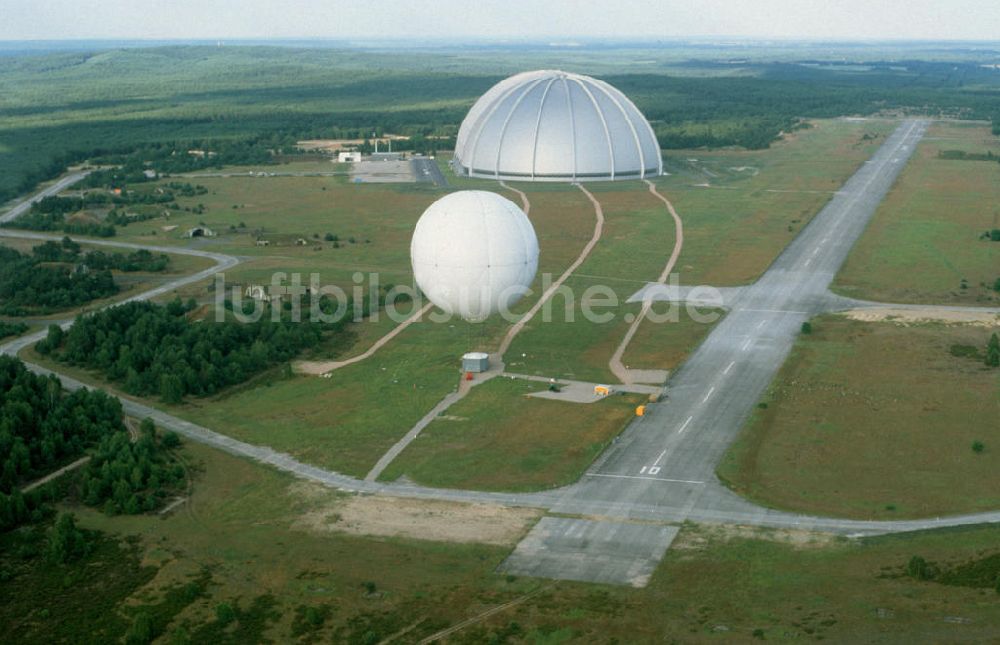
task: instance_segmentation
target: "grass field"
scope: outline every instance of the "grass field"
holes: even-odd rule
[[[984,367],[982,356],[991,330],[983,327],[933,324],[905,326],[889,322],[863,322],[827,315],[814,321],[814,333],[802,336],[762,402],[768,407],[757,410],[718,468],[720,477],[741,493],[767,505],[815,514],[882,519],[937,516],[1000,509],[1000,444],[996,433],[1000,410],[1000,370]],[[977,454],[971,446],[980,440],[986,448]]]
[[[852,174],[884,141],[884,137],[894,129],[896,122],[881,120],[858,121],[823,120],[812,122],[813,127],[786,135],[784,140],[763,151],[668,151],[664,169],[672,174],[657,181],[659,191],[671,200],[684,222],[685,244],[676,269],[682,284],[725,286],[747,284],[757,279],[777,256]]]
[[[358,536],[303,528],[298,520],[318,503],[301,495],[301,485],[285,474],[191,444],[183,452],[197,473],[191,501],[164,519],[146,516],[109,517],[87,508],[72,508],[84,527],[137,538],[137,553],[102,551],[78,565],[37,571],[0,582],[6,601],[0,609],[5,624],[17,625],[19,641],[51,643],[53,634],[90,634],[97,623],[107,626],[105,641],[119,638],[139,606],[151,607],[168,638],[180,629],[190,637],[225,643],[269,638],[281,642],[297,638],[354,643],[375,642],[411,626],[400,642],[415,642],[443,628],[539,589],[540,593],[517,606],[470,625],[453,636],[455,642],[481,642],[508,637],[526,642],[603,641],[616,638],[619,642],[754,640],[827,640],[835,642],[995,640],[1000,617],[995,591],[916,581],[903,573],[913,554],[939,564],[960,563],[997,553],[998,528],[982,527],[848,541],[806,534],[685,526],[645,590],[499,576],[494,571],[511,547]],[[101,613],[79,611],[93,604],[94,586],[84,583],[95,571],[105,572],[112,556],[117,577],[106,577]],[[325,617],[314,630],[292,637],[307,606]],[[240,609],[240,618],[224,630],[216,620],[216,607],[223,602]],[[202,591],[189,600],[168,593],[194,583]],[[35,595],[22,594],[25,584],[39,590]]]
[[[419,483],[437,487],[521,491],[544,489],[573,483],[634,415],[634,407],[646,399],[639,395],[616,395],[594,403],[582,404],[526,397],[528,393],[544,390],[545,384],[499,377],[476,387],[463,400],[449,408],[447,414],[435,420],[396,459],[381,476],[390,481],[405,476]]]
[[[368,360],[335,371],[331,378],[300,376],[277,378],[267,384],[255,383],[219,398],[193,401],[172,411],[181,416],[250,443],[267,445],[313,464],[350,475],[362,476],[373,466],[380,456],[459,383],[459,359],[474,331],[468,323],[442,324],[424,322],[413,325]]]
[[[410,283],[408,249],[410,232],[421,212],[442,193],[423,185],[353,185],[331,177],[231,177],[193,179],[209,189],[207,194],[178,200],[182,206],[204,205],[205,214],[175,213],[169,218],[174,232],[161,230],[168,221],[150,220],[118,230],[125,241],[194,245],[247,258],[241,266],[226,272],[227,283],[270,282],[273,272],[319,273],[322,283],[351,288],[355,271],[379,272],[381,283]],[[193,400],[174,412],[245,441],[272,446],[311,463],[353,475],[364,475],[378,457],[457,384],[457,357],[470,349],[495,349],[507,326],[500,320],[482,326],[421,324],[409,329],[367,362],[337,371],[331,379],[265,377],[216,399]],[[761,153],[697,153],[721,187],[717,190],[691,187],[692,178],[682,173],[661,179],[661,189],[678,202],[688,239],[679,264],[713,266],[723,284],[754,278],[795,233],[786,230],[793,219],[795,230],[827,199],[826,193],[769,193],[769,189],[810,190],[839,183],[877,144],[862,138],[865,133],[887,131],[892,124],[824,121]],[[576,323],[536,319],[522,331],[506,356],[510,371],[597,381],[613,380],[606,365],[628,326],[625,314],[638,312],[639,305],[619,306],[611,323],[590,323],[581,316],[580,301],[587,286],[608,284],[622,301],[659,273],[674,242],[674,226],[664,207],[638,182],[590,185],[604,207],[606,222],[601,242],[567,284],[574,290]],[[593,206],[578,189],[558,184],[517,184],[530,195],[531,215],[542,249],[534,293],[516,307],[524,312],[541,290],[543,273],[559,275],[577,255],[593,231]],[[682,316],[680,322],[664,325],[643,324],[625,360],[632,367],[675,370],[709,329]],[[355,341],[314,352],[316,359],[357,355],[393,326],[386,320],[354,326]],[[220,233],[219,237],[186,240],[178,232],[202,222]],[[458,179],[453,187],[494,188],[516,201],[517,196],[492,182]],[[183,292],[207,301],[212,294],[204,284],[187,287]],[[603,437],[617,433],[621,426],[617,420],[599,431]],[[339,249],[323,238],[327,232],[338,235]],[[256,247],[256,231],[273,245]],[[729,169],[753,165],[754,173]],[[310,241],[305,247],[294,244],[299,237]],[[298,164],[290,163],[280,169],[293,172]]]
[[[991,135],[988,124],[938,122],[933,124],[862,237],[852,251],[834,283],[835,290],[847,296],[888,302],[943,303],[997,306],[1000,296],[992,287],[1000,275],[1000,243],[980,239],[982,232],[1000,227],[1000,166],[994,161],[949,160],[937,157],[942,150],[1000,155],[1000,138]]]
[[[642,322],[622,358],[625,365],[635,369],[664,369],[673,371],[680,367],[701,342],[724,315],[724,311],[705,308],[698,308],[698,314],[708,316],[715,314],[719,316],[714,323],[704,323],[693,320],[686,310],[681,310],[678,322],[656,322],[647,318]],[[653,315],[664,315],[668,313],[667,303],[655,303],[652,308]]]
[[[675,269],[682,284],[738,285],[754,281],[851,174],[872,153],[894,126],[894,122],[828,120],[792,134],[767,151],[690,151],[669,153],[666,168],[672,175],[657,180],[659,190],[673,202],[684,223],[685,244]],[[588,322],[581,313],[584,290],[598,284],[613,289],[621,303],[661,272],[674,244],[674,225],[665,208],[638,182],[587,185],[603,205],[606,222],[601,242],[566,284],[574,291],[573,322],[565,322],[563,297],[555,297],[553,323],[531,322],[515,340],[508,355],[508,368],[516,372],[599,381],[613,380],[606,364],[628,328],[625,315],[638,313],[639,305],[623,305],[618,310],[604,308],[597,311],[614,311],[614,320],[602,323]],[[642,325],[635,347],[627,354],[627,364],[658,369],[673,369],[699,342],[705,331],[682,315],[680,325]],[[694,186],[707,181],[712,187]]]

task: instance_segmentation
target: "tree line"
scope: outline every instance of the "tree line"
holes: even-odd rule
[[[57,377],[37,375],[27,370],[19,359],[4,355],[0,357],[0,493],[10,495],[17,486],[51,471],[82,454],[84,449],[106,435],[124,431],[120,401],[101,391],[83,389],[66,393]]]
[[[0,246],[0,314],[20,316],[36,313],[42,314],[75,307],[117,293],[119,289],[109,269],[91,271],[83,265],[47,264],[33,256],[23,254],[14,249]]]
[[[127,393],[142,396],[158,396],[166,403],[179,403],[186,395],[205,396],[245,381],[255,374],[291,359],[304,349],[315,346],[329,333],[339,332],[350,314],[346,313],[335,323],[295,323],[281,307],[278,320],[273,321],[271,304],[265,304],[265,313],[255,322],[240,322],[231,318],[221,322],[191,320],[188,315],[196,307],[193,299],[185,304],[175,300],[166,305],[143,302],[131,302],[78,318],[67,333],[57,326],[51,326],[47,337],[36,345],[37,350],[68,364],[96,370],[109,380],[118,383]]]
[[[185,471],[169,452],[180,445],[180,438],[173,432],[158,434],[152,420],[146,419],[140,425],[138,438],[133,442],[125,426],[120,402],[102,391],[82,389],[70,393],[63,390],[58,377],[35,375],[16,357],[0,356],[0,512],[0,532],[28,522],[38,522],[53,512],[48,503],[69,495],[88,505],[98,507],[108,514],[134,514],[154,510],[183,487]],[[47,474],[85,453],[89,448],[92,457],[84,469],[61,484],[50,482],[27,493],[21,491],[22,484]]]
[[[17,316],[61,310],[74,307],[118,293],[119,289],[113,278],[112,270],[127,272],[162,272],[169,266],[169,256],[142,250],[126,253],[108,253],[101,251],[82,252],[80,245],[66,236],[61,242],[47,241],[33,248],[29,255],[8,247],[0,246],[0,313]]]
[[[6,321],[0,321],[0,340],[12,336],[19,336],[30,328],[25,324],[20,322],[13,323]]]

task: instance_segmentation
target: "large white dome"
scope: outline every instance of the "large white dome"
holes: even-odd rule
[[[495,193],[483,191],[460,191],[445,196],[433,203],[418,220],[411,242],[411,260],[416,282],[431,302],[449,314],[456,314],[468,320],[480,321],[503,308],[510,307],[525,294],[536,274],[539,250],[535,232],[527,216],[517,205]]]
[[[659,175],[662,171],[662,160],[658,142],[647,120],[627,97],[609,84],[587,76],[551,70],[541,70],[514,75],[495,85],[475,103],[462,123],[456,142],[455,160],[457,172],[476,177],[532,181],[575,181],[633,179]]]

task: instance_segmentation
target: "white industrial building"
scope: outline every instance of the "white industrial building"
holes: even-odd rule
[[[462,355],[463,372],[470,373],[481,373],[487,371],[489,367],[489,357],[487,353],[481,352],[470,352]]]
[[[543,70],[518,74],[502,81],[485,93],[472,107],[462,124],[457,138],[454,162],[458,174],[476,177],[530,181],[577,181],[638,179],[662,174],[662,160],[658,142],[648,121],[626,96],[605,82],[583,75],[551,70]]]

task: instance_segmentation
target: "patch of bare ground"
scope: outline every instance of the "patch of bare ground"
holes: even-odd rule
[[[507,546],[515,544],[541,515],[541,510],[526,508],[513,508],[490,504],[462,503],[373,495],[345,495],[313,483],[298,482],[291,485],[289,491],[293,496],[305,500],[308,509],[295,520],[292,528],[317,533],[334,532],[369,536],[396,537],[462,543],[478,543]]]
[[[822,548],[832,544],[839,539],[835,534],[797,529],[781,529],[742,525],[699,524],[695,525],[687,525],[677,535],[670,548],[677,551],[702,551],[723,542],[735,539],[756,539],[785,544],[798,549],[807,549]]]
[[[1000,325],[1000,314],[987,310],[981,312],[966,310],[952,310],[929,307],[925,309],[919,308],[884,308],[880,307],[856,309],[844,312],[845,316],[853,320],[868,322],[879,322],[886,321],[902,325],[917,324],[932,322],[951,324],[964,324],[981,327],[991,327]]]

